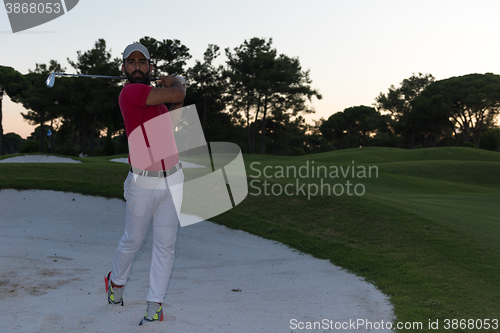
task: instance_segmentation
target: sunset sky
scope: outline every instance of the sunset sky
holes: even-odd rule
[[[112,1],[81,0],[75,8],[63,16],[45,24],[13,35],[5,8],[0,10],[0,34],[1,48],[0,65],[10,66],[24,74],[38,63],[47,63],[52,59],[60,61],[70,74],[75,72],[66,59],[76,60],[77,52],[90,50],[99,38],[104,38],[114,57],[119,57],[125,46],[147,35],[159,40],[178,39],[189,48],[193,57],[188,66],[201,59],[208,44],[217,44],[221,49],[237,47],[252,37],[272,38],[274,47],[280,53],[299,58],[304,70],[309,70],[313,85],[323,96],[322,101],[312,100],[316,113],[305,118],[310,122],[328,117],[333,113],[352,106],[373,104],[376,96],[414,73],[429,73],[440,79],[474,73],[500,73],[500,46],[498,42],[500,1],[421,0],[417,1],[373,0],[336,1],[256,0],[250,2],[224,1],[176,1],[152,0],[134,1],[130,0]],[[6,95],[3,101],[3,133],[14,132],[25,138],[35,129],[21,118],[22,106],[14,104]],[[223,63],[226,59],[223,54],[218,62]]]

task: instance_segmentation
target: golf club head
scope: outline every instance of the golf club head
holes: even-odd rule
[[[52,88],[54,86],[55,80],[55,74],[53,73],[51,73],[46,80],[46,85],[48,88]]]

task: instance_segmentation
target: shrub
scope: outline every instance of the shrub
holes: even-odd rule
[[[478,148],[476,145],[471,142],[465,142],[463,145],[463,147],[474,148]]]
[[[25,141],[22,137],[17,134],[10,132],[11,133],[4,134],[3,138],[4,140],[6,154],[13,154],[18,152],[20,147],[23,143]]]
[[[72,156],[78,156],[78,150],[74,148],[73,149],[69,146],[65,146],[61,148],[57,148],[55,151],[56,155],[57,154]]]
[[[304,149],[299,147],[294,147],[292,151],[292,153],[295,157],[296,156],[306,155],[306,153]]]
[[[494,151],[500,149],[500,128],[493,128],[495,129],[491,129],[484,132],[481,138],[480,146],[481,148]]]
[[[19,153],[26,153],[39,152],[39,141],[27,140],[19,147]]]

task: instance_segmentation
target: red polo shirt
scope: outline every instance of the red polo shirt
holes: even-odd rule
[[[132,157],[134,164],[131,163],[131,157],[129,153],[129,161],[134,167],[138,167],[150,171],[156,171],[167,170],[173,167],[179,161],[177,148],[175,142],[170,117],[165,115],[168,111],[167,107],[163,104],[151,106],[146,105],[146,101],[152,87],[148,85],[137,83],[126,83],[119,96],[119,104],[124,121],[126,133],[129,140],[129,147],[131,146],[130,137],[133,132],[137,135],[132,136],[137,140],[139,131],[142,131],[142,135],[139,135],[141,141],[144,140],[150,154],[141,154],[141,158],[140,163]],[[161,140],[161,142],[149,142],[149,140]],[[161,127],[157,126],[156,122],[161,122]],[[161,155],[161,160],[157,157]]]

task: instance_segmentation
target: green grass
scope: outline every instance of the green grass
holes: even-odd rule
[[[85,195],[95,195],[112,198],[123,198],[123,185],[120,188],[119,183],[123,184],[129,166],[123,163],[109,162],[113,157],[79,158],[73,158],[83,162],[78,164],[53,163],[0,163],[0,188],[31,189],[39,189],[81,193]],[[7,158],[18,155],[12,155],[4,157]]]
[[[290,158],[255,155],[244,155],[249,180],[253,185],[247,198],[232,210],[213,218],[215,222],[246,231],[284,243],[301,251],[332,262],[372,282],[391,299],[398,321],[423,322],[425,328],[428,320],[461,319],[492,319],[500,317],[500,204],[500,153],[467,148],[435,148],[409,151],[389,148],[363,148]],[[122,198],[127,165],[110,162],[111,157],[81,159],[82,164],[0,164],[0,188],[47,189]],[[314,166],[378,167],[378,177],[364,178],[350,175],[346,178],[301,178],[299,183],[314,186],[343,184],[347,181],[365,186],[364,196],[308,195],[264,195],[263,181],[277,188],[297,181],[294,177],[282,177],[274,172],[281,166],[299,168],[314,161]],[[255,176],[266,167],[273,178]],[[442,327],[432,332],[448,332]],[[263,192],[255,196],[258,188]]]

